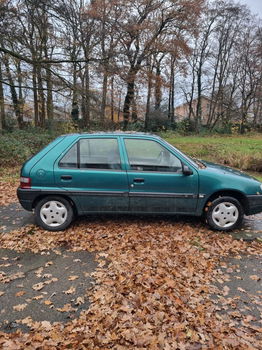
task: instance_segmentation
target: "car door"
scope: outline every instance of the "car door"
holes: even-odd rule
[[[131,212],[171,213],[181,213],[190,214],[195,212],[197,206],[198,190],[198,173],[193,167],[188,165],[192,171],[192,175],[184,175],[181,157],[176,155],[155,139],[130,137],[124,137],[122,141],[126,154],[127,170],[129,187],[130,209]]]
[[[122,169],[121,158],[118,141],[118,137],[95,137],[82,137],[57,159],[54,170],[55,181],[57,185],[69,191],[71,195],[76,198],[81,208],[82,213],[97,212],[109,212],[120,211],[124,212],[128,210],[128,183],[126,171]]]

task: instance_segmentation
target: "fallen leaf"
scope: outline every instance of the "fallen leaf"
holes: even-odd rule
[[[34,284],[32,287],[33,289],[38,291],[44,288],[45,284],[41,282],[40,283]]]
[[[250,275],[250,277],[249,275],[250,279],[257,281],[259,281],[261,278],[259,276],[255,275]]]
[[[24,310],[27,306],[29,304],[19,304],[15,306],[13,306],[14,311],[15,310],[16,311],[20,311]]]
[[[73,281],[79,278],[79,276],[75,275],[71,276],[69,276],[68,279],[69,281]]]
[[[75,293],[76,289],[75,287],[71,286],[67,291],[63,291],[63,293],[67,294],[71,294]]]
[[[61,308],[56,308],[56,310],[62,312],[66,312],[75,311],[74,307],[73,309],[71,305],[72,304],[66,304]]]
[[[49,331],[53,328],[50,322],[48,321],[43,321],[42,320],[41,325],[45,330]]]
[[[78,305],[84,304],[84,298],[82,297],[77,297],[75,304]]]

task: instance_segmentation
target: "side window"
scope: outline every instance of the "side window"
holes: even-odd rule
[[[129,161],[130,167],[132,170],[145,171],[173,172],[182,172],[182,165],[180,160],[165,148],[155,141],[149,140],[129,139],[125,139],[125,143]]]
[[[76,168],[78,167],[77,160],[77,144],[74,145],[74,146],[70,148],[70,149],[64,156],[60,161],[59,163],[59,167],[66,168]]]
[[[80,168],[106,169],[121,169],[121,164],[118,145],[117,139],[112,139],[106,138],[104,139],[100,138],[98,139],[92,138],[88,139],[81,139],[79,148],[80,152]]]

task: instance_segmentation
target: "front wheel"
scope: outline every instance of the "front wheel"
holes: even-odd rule
[[[234,229],[241,225],[244,215],[244,211],[242,206],[238,200],[232,197],[219,197],[211,202],[211,204],[206,207],[206,220],[211,228],[220,231],[229,231]]]
[[[66,229],[71,223],[73,219],[73,210],[71,204],[65,199],[61,197],[52,196],[48,196],[38,202],[35,209],[36,221],[37,224],[47,230],[52,231],[60,231]]]

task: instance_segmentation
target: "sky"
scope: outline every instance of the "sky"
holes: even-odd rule
[[[262,0],[238,0],[239,2],[247,5],[251,10],[253,14],[257,14],[261,19],[262,17]]]

